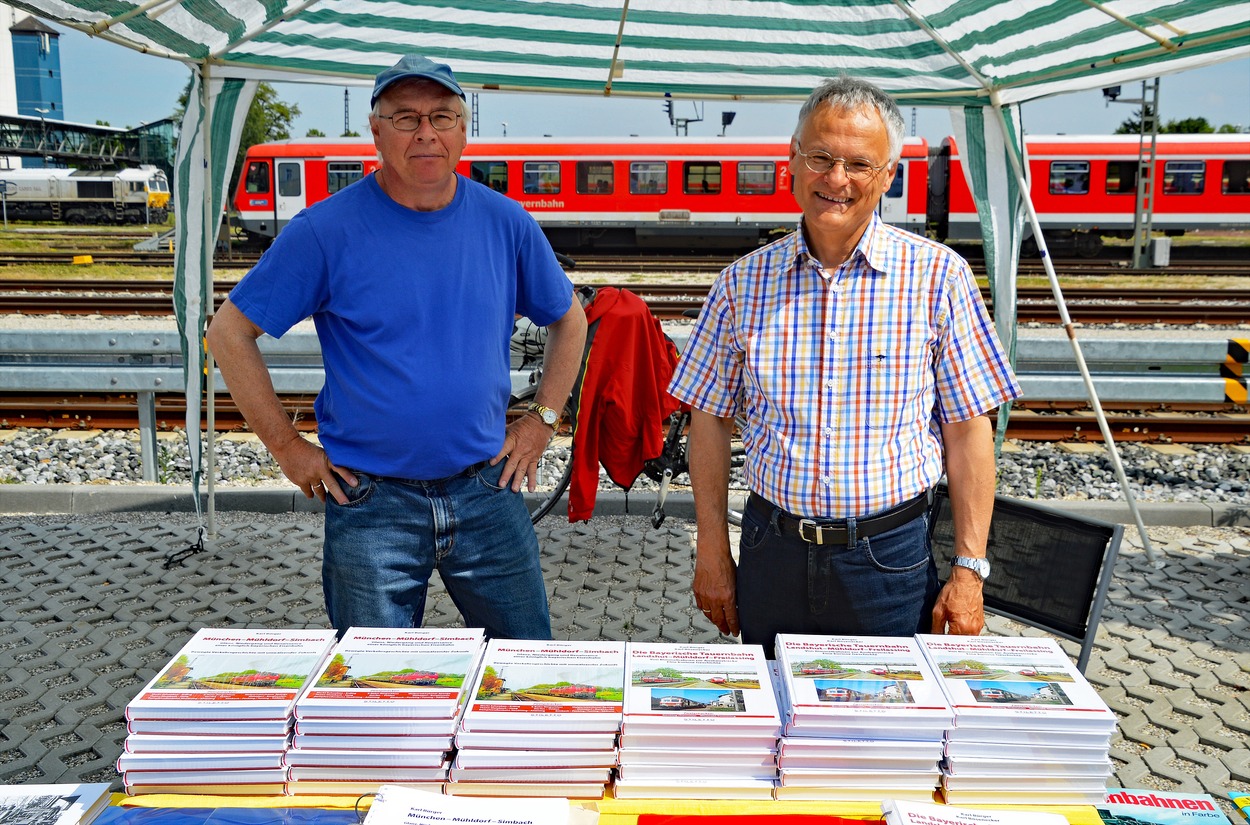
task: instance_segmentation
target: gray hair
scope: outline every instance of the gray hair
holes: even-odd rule
[[[471,118],[472,111],[469,102],[435,81],[422,78],[411,78],[398,81],[393,84],[384,91],[374,103],[369,114],[370,118],[380,116],[380,105],[387,92],[406,84],[426,84],[444,91],[451,97],[455,97],[461,114],[466,122]]]
[[[887,130],[891,165],[897,162],[901,156],[905,127],[903,117],[895,101],[884,91],[871,83],[844,75],[826,80],[816,87],[800,109],[796,126],[792,139],[797,141],[800,133],[808,118],[823,104],[832,108],[853,111],[872,109],[878,113]]]

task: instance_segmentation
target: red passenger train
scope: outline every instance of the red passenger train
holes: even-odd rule
[[[745,251],[793,229],[800,214],[791,191],[787,139],[516,139],[470,142],[457,170],[519,201],[536,218],[558,252],[693,251]],[[1104,236],[1130,236],[1136,203],[1138,139],[1133,136],[1031,136],[1027,139],[1033,201],[1051,246],[1094,254]],[[370,140],[303,139],[260,144],[249,148],[234,205],[240,224],[251,238],[271,239],[299,210],[332,194],[377,168],[378,160]],[[1170,233],[1250,225],[1250,135],[1160,135],[1154,172],[1154,228]],[[979,228],[957,148],[950,137],[931,149],[923,139],[907,138],[898,172],[879,209],[887,222],[943,240],[958,241],[979,237]]]

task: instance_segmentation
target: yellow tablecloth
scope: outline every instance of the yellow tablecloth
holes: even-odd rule
[[[821,814],[869,820],[880,820],[880,804],[876,802],[840,802],[799,800],[781,801],[759,800],[687,800],[619,799],[607,797],[596,801],[576,800],[572,803],[600,812],[600,825],[636,825],[639,815],[646,813],[696,815],[713,817],[729,815]],[[239,807],[352,809],[356,803],[355,798],[339,796],[206,796],[175,794],[155,794],[136,796],[113,794],[112,804],[156,808],[194,807],[199,808],[220,808]],[[960,806],[965,807],[983,807],[996,810],[1024,810],[1057,813],[1068,819],[1070,825],[1103,825],[1094,806],[1001,806]],[[367,807],[369,800],[363,800],[362,807]]]

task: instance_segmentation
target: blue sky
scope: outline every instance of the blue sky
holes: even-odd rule
[[[102,120],[119,127],[134,126],[170,115],[190,73],[182,63],[146,55],[64,28],[60,43],[64,103],[67,120],[89,123]],[[483,93],[479,95],[479,135],[483,137],[539,135],[574,136],[671,136],[673,132],[660,101],[594,97]],[[1250,130],[1250,58],[1162,77],[1159,109],[1164,120],[1203,116],[1215,125],[1231,123]],[[1092,90],[1025,103],[1021,111],[1027,133],[1109,134],[1136,110],[1136,105],[1121,103],[1106,104],[1100,91]],[[311,127],[330,135],[342,134],[345,119],[344,90],[348,89],[347,119],[356,132],[367,133],[368,87],[275,83],[280,97],[301,107],[292,136],[304,136]],[[737,116],[725,134],[744,137],[788,135],[798,110],[798,103],[776,104],[710,101],[701,106],[703,121],[688,126],[691,137],[713,137],[721,132],[721,111],[734,110]],[[915,133],[934,142],[949,133],[949,118],[944,108],[915,109]],[[677,117],[696,118],[695,103],[677,100],[674,105]],[[1123,87],[1123,97],[1140,97],[1140,82]],[[911,123],[912,110],[903,112]]]

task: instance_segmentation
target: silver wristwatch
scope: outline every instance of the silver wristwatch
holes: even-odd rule
[[[983,582],[987,580],[990,574],[991,566],[989,561],[985,558],[981,558],[962,556],[955,556],[951,559],[953,565],[969,569],[977,573]]]

